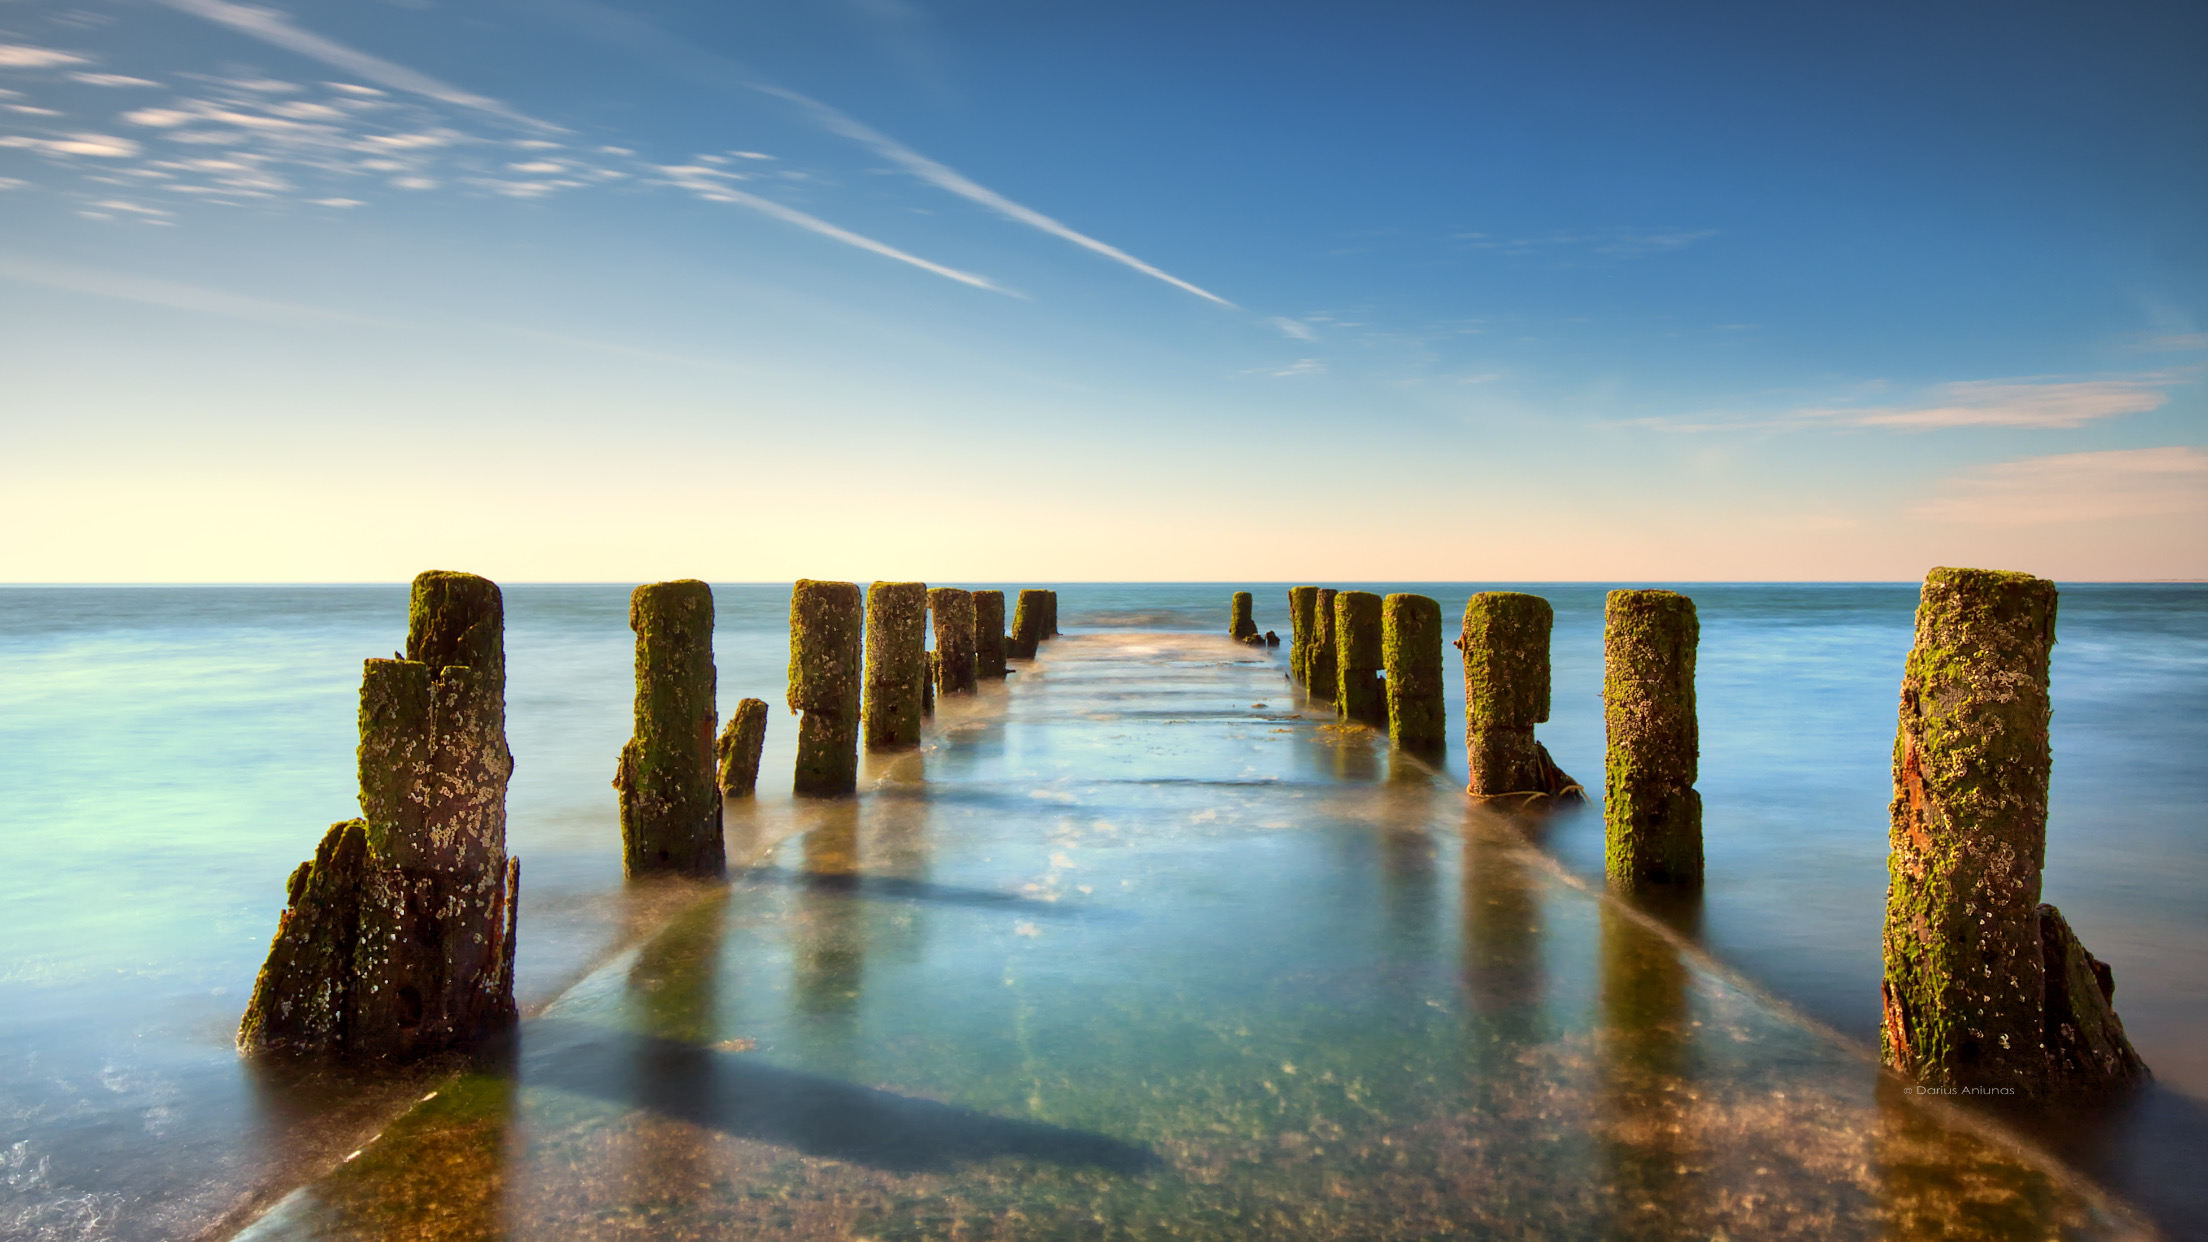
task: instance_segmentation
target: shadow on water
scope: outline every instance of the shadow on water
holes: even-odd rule
[[[785,887],[808,892],[835,892],[861,897],[986,909],[999,909],[1028,918],[1065,919],[1109,919],[1126,917],[1112,911],[1051,902],[1012,893],[955,886],[876,873],[793,871],[763,868],[746,874],[739,882],[744,885]]]

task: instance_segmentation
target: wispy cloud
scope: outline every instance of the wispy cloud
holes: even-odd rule
[[[1800,407],[1771,415],[1728,418],[1709,415],[1689,418],[1636,419],[1633,425],[1680,433],[1793,430],[1823,427],[1925,431],[1961,428],[2072,429],[2103,420],[2156,410],[2168,402],[2167,388],[2186,375],[2162,372],[2097,379],[2029,378],[1956,382],[1934,387],[1905,402],[1819,405]]]
[[[1944,494],[1914,509],[1920,518],[1971,525],[2005,527],[2208,514],[2208,454],[2188,445],[2037,457],[1971,469],[1948,480]]]
[[[1082,233],[1042,213],[1014,201],[929,158],[835,108],[803,94],[755,79],[751,84],[754,89],[797,105],[825,130],[861,143],[921,180],[994,211],[1007,218],[1068,241],[1180,289],[1225,307],[1234,305],[1226,299],[1160,269],[1102,241]]]
[[[2191,332],[2158,335],[2146,338],[2138,343],[2137,348],[2146,352],[2188,352],[2208,350],[2208,332]]]
[[[1543,253],[1572,253],[1610,257],[1635,257],[1681,250],[1721,234],[1717,229],[1607,227],[1577,230],[1561,230],[1529,235],[1495,235],[1482,232],[1455,233],[1450,240],[1462,248],[1522,256]]]
[[[1309,323],[1285,317],[1276,316],[1269,319],[1269,323],[1285,335],[1298,340],[1309,342],[1316,341],[1316,333]]]
[[[377,322],[358,317],[124,273],[79,267],[0,250],[0,279],[149,305],[267,323],[279,323],[307,318],[355,323]]]
[[[13,44],[0,44],[0,68],[45,68],[88,63],[88,58],[73,53],[33,46]]]

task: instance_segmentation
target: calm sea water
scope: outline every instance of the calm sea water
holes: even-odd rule
[[[282,903],[282,882],[330,821],[354,814],[352,752],[359,661],[403,642],[404,587],[243,588],[0,588],[0,1236],[183,1237],[258,1203],[293,1168],[317,1172],[321,1147],[350,1141],[347,1119],[372,1128],[405,1084],[365,1087],[278,1081],[236,1060],[229,1038]],[[1864,1044],[1875,1038],[1890,743],[1913,586],[1696,586],[1703,627],[1699,683],[1709,889],[1699,909],[1668,914],[1722,977]],[[2198,899],[2208,877],[2208,588],[2091,586],[2064,589],[2054,676],[2056,762],[2045,893],[2116,973],[2118,1009],[2161,1086],[2105,1132],[2043,1136],[2176,1229],[2207,1228],[2183,1170],[2203,1157],[2200,1099],[2208,1098],[2208,908]],[[684,897],[622,890],[611,769],[629,726],[631,641],[623,586],[509,586],[510,846],[524,861],[523,1003],[580,1004],[617,955],[695,912]],[[1174,822],[1238,804],[1205,781],[1278,777],[1257,747],[1312,725],[1293,722],[1118,751],[1061,727],[1000,732],[1027,751],[983,755],[1025,781],[1058,744],[1087,764],[1077,775],[1197,790]],[[1600,789],[1601,587],[1530,586],[1556,604],[1555,711],[1542,736],[1565,769]],[[1059,589],[1068,633],[1223,629],[1229,586],[1066,584]],[[786,651],[786,587],[717,586],[720,697],[781,700]],[[1336,841],[1338,872],[1276,847],[1245,878],[1258,905],[1303,901],[1324,943],[1346,890],[1370,878]],[[806,889],[739,889],[729,927],[809,918],[827,927],[825,956],[804,950],[790,972],[826,982],[785,1005],[815,1015],[836,1010],[836,914],[803,908]],[[765,875],[793,866],[775,840],[827,841],[786,796],[792,731],[779,713],[770,727],[760,803],[730,830],[756,832]],[[991,842],[1012,811],[969,825],[963,854],[936,849],[926,881],[985,906],[1008,890]],[[1600,878],[1599,814],[1550,820],[1535,842],[1567,877]],[[1070,996],[1113,986],[1130,951],[1098,932],[1098,950],[1053,965]],[[1196,833],[1150,839],[1155,861],[1118,879],[1169,870],[1208,892],[1232,882],[1180,853],[1214,848]],[[1333,820],[1288,804],[1240,811],[1255,831],[1318,848]],[[1353,787],[1383,769],[1329,742],[1327,781]],[[1275,695],[1208,707],[1252,728],[1291,702]],[[1552,989],[1593,989],[1595,968],[1550,949]],[[1187,1005],[1190,1021],[1226,1022],[1216,1005],[1170,986],[1142,1003]],[[1287,633],[1284,587],[1258,588],[1258,624]],[[1278,952],[1315,930],[1257,921],[1249,929]],[[1474,586],[1366,586],[1432,594],[1454,615]],[[1433,787],[1462,783],[1462,750],[1453,746]],[[1443,892],[1471,884],[1461,862],[1442,862]],[[809,1043],[807,1073],[836,1072],[833,1058]],[[1079,1044],[1080,1032],[1050,1031],[1044,1005],[1036,1038]],[[847,1048],[879,1080],[884,1053]],[[1278,674],[1242,669],[1254,694]],[[930,783],[957,770],[931,759]]]

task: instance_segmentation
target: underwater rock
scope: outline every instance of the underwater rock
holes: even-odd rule
[[[741,700],[716,742],[717,783],[724,799],[754,796],[760,766],[769,707],[763,699],[746,698]]]
[[[1230,636],[1239,641],[1248,642],[1259,639],[1259,633],[1252,617],[1253,599],[1251,592],[1233,592],[1231,604]]]
[[[1017,659],[1034,659],[1040,641],[1046,636],[1047,592],[1039,589],[1022,589],[1018,594],[1008,642],[1008,655]]]
[[[937,686],[939,694],[973,693],[976,689],[976,618],[972,593],[960,588],[938,587],[929,589],[927,594],[934,621]]]
[[[928,587],[918,582],[873,582],[867,590],[867,605],[864,716],[865,745],[870,750],[904,749],[919,746],[921,721],[930,697],[927,685],[930,674],[926,641]]]
[[[1694,678],[1699,629],[1695,607],[1690,598],[1665,590],[1610,591],[1606,604],[1604,707],[1607,738],[1605,808],[1605,872],[1613,883],[1629,888],[1651,885],[1700,885],[1703,871],[1700,797],[1694,786],[1698,773],[1698,733]]]
[[[1309,700],[1314,703],[1331,703],[1335,700],[1338,656],[1335,632],[1335,604],[1337,593],[1334,589],[1318,588],[1314,604],[1314,628],[1306,654],[1306,687]]]
[[[1535,736],[1535,726],[1548,720],[1551,705],[1550,656],[1553,610],[1545,598],[1516,592],[1481,592],[1469,599],[1456,645],[1463,657],[1466,695],[1466,740],[1470,795],[1480,797],[1526,794],[1578,795],[1581,787],[1558,768]]]
[[[630,877],[663,872],[702,876],[721,875],[725,863],[716,748],[716,670],[713,657],[714,603],[709,585],[696,579],[641,585],[632,593],[628,622],[636,635],[634,733],[622,750],[613,784],[619,792],[624,872]]]
[[[2049,665],[2058,597],[2053,582],[2019,573],[1939,567],[1926,576],[1917,612],[1915,642],[1905,665],[1893,766],[1888,896],[1883,944],[1882,1045],[1887,1065],[1934,1087],[2015,1092],[2033,1097],[2100,1095],[2146,1076],[2112,1009],[2113,976],[2086,952],[2055,908],[2040,904],[2051,757]]]
[[[1423,595],[1399,593],[1385,596],[1382,607],[1383,653],[1387,725],[1391,743],[1406,750],[1431,753],[1445,746],[1445,717],[1440,606],[1437,601]]]
[[[1003,592],[998,590],[972,591],[975,621],[976,678],[1002,680],[1008,675],[1006,663],[1005,600]]]
[[[793,789],[798,795],[835,796],[855,793],[856,785],[863,663],[863,602],[858,586],[845,582],[799,580],[793,588],[790,629],[791,654],[787,702],[792,713],[800,713]]]
[[[1337,593],[1333,601],[1336,668],[1334,700],[1339,720],[1385,728],[1387,723],[1387,692],[1382,680],[1384,653],[1382,629],[1382,598],[1374,593],[1354,590]]]
[[[243,1052],[400,1059],[468,1046],[513,1024],[512,960],[518,901],[518,863],[505,853],[505,795],[513,764],[504,733],[503,604],[496,584],[471,575],[432,570],[413,581],[406,658],[365,661],[359,717],[360,818],[335,824],[287,883],[287,905],[240,1025],[237,1043]]]

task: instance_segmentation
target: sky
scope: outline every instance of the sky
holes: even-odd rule
[[[511,581],[780,580],[1624,581],[1909,580],[1940,564],[2022,570],[2067,580],[2208,579],[2208,5],[1630,5],[571,0],[0,0],[0,581],[397,581],[434,566]]]

